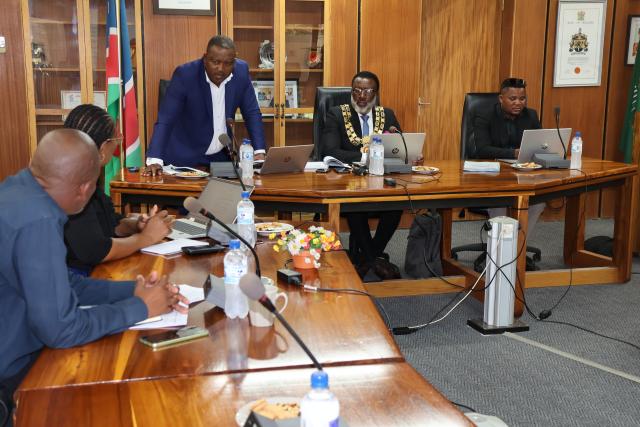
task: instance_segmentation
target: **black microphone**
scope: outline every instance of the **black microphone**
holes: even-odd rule
[[[199,201],[193,197],[189,196],[184,200],[183,205],[188,211],[193,212],[197,212],[220,225],[235,237],[236,237],[249,248],[255,260],[256,267],[255,269],[257,277],[261,277],[261,273],[259,261],[258,256],[253,247],[241,236],[235,231],[229,227],[223,222],[216,218],[212,213],[205,209]]]
[[[231,129],[233,151],[236,153],[238,152],[238,146],[237,141],[235,135],[235,121],[231,118],[227,118],[226,121],[227,127]]]
[[[560,106],[555,106],[554,108],[554,112],[557,132],[563,149],[563,159],[565,159],[566,161],[567,155],[567,151],[560,132],[559,127],[560,110]]]
[[[236,162],[234,160],[234,155],[235,151],[233,149],[233,144],[230,137],[225,133],[219,135],[219,141],[227,150],[231,158],[231,162],[234,172],[242,187],[242,191],[246,191],[246,187],[241,178],[238,169]]]
[[[401,137],[404,146],[405,152],[405,164],[408,164],[408,150],[406,142],[403,134],[402,131],[395,126],[389,126],[389,131],[393,133],[398,133]]]
[[[265,289],[260,278],[252,273],[247,273],[240,278],[239,285],[240,288],[249,299],[257,301],[273,314],[283,325],[309,357],[317,369],[321,371],[323,370],[322,366],[314,356],[299,336],[282,316],[278,311],[272,302],[265,293]]]

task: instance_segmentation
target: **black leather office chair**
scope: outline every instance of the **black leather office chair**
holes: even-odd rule
[[[158,109],[160,109],[161,104],[164,97],[166,93],[168,87],[170,83],[170,80],[160,79],[159,83],[158,102]]]
[[[330,108],[338,105],[350,103],[351,95],[351,87],[317,87],[314,108],[313,131],[314,152],[312,158],[317,161],[321,160],[324,156],[321,145],[321,139],[324,128],[327,113]]]
[[[7,388],[4,383],[0,382],[0,427],[3,427],[9,424],[9,420],[11,416],[11,412],[13,405],[10,395]]]
[[[461,125],[460,156],[463,160],[477,158],[477,149],[475,139],[475,132],[474,122],[479,112],[488,110],[493,108],[498,101],[498,97],[499,93],[491,92],[493,93],[467,93],[465,97]],[[476,258],[474,262],[474,270],[479,272],[483,270],[486,259],[487,244],[475,243],[460,246],[452,248],[451,253],[452,258],[457,259],[458,252],[481,252],[481,255]],[[532,257],[534,263],[541,260],[541,253],[540,249],[528,245],[526,251],[533,254]],[[470,212],[484,216],[488,218],[489,214],[486,208],[478,207],[466,208]],[[464,216],[463,210],[460,217]]]

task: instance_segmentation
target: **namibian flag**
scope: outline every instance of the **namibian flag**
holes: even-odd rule
[[[108,0],[108,9],[106,27],[106,73],[107,95],[107,110],[118,128],[122,127],[121,131],[124,137],[125,167],[138,166],[142,164],[135,92],[130,47],[130,42],[127,23],[125,0],[120,0],[120,25],[118,25],[116,6],[116,0]],[[110,163],[105,166],[105,193],[109,195],[109,183],[114,176],[118,177],[120,170],[120,151],[118,147]],[[119,120],[122,113],[122,121]]]

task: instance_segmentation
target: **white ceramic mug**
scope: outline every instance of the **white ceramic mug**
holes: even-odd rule
[[[249,314],[251,324],[256,327],[269,327],[273,325],[275,316],[265,308],[257,301],[250,301]],[[285,309],[288,303],[288,298],[285,292],[279,292],[277,286],[270,284],[265,284],[265,293],[275,306],[278,299],[281,298],[285,301],[283,305],[278,311],[280,314]]]

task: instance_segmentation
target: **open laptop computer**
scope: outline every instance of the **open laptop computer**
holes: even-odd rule
[[[499,161],[507,163],[525,163],[530,162],[535,154],[558,154],[562,157],[565,152],[562,148],[568,146],[572,128],[564,128],[558,129],[562,138],[562,143],[558,135],[558,130],[554,128],[552,129],[538,129],[524,130],[521,142],[518,159],[496,159]]]
[[[201,204],[209,211],[226,224],[232,224],[236,216],[237,205],[241,198],[242,187],[238,181],[233,181],[212,177],[198,198]],[[173,239],[184,238],[203,238],[207,236],[208,219],[196,212],[189,212],[189,218],[184,218],[174,221],[172,225],[172,231],[167,238]],[[246,184],[247,191],[252,192],[254,187]]]
[[[404,161],[405,157],[405,150],[401,135],[396,133],[388,133],[380,135],[380,136],[385,149],[384,154],[384,159],[393,158],[398,158]],[[425,137],[425,133],[403,133],[407,146],[408,158],[409,164],[421,157]]]
[[[297,145],[295,146],[271,147],[268,151],[261,168],[254,171],[262,175],[267,174],[284,173],[299,172],[303,172],[306,164],[313,150],[314,145]]]

